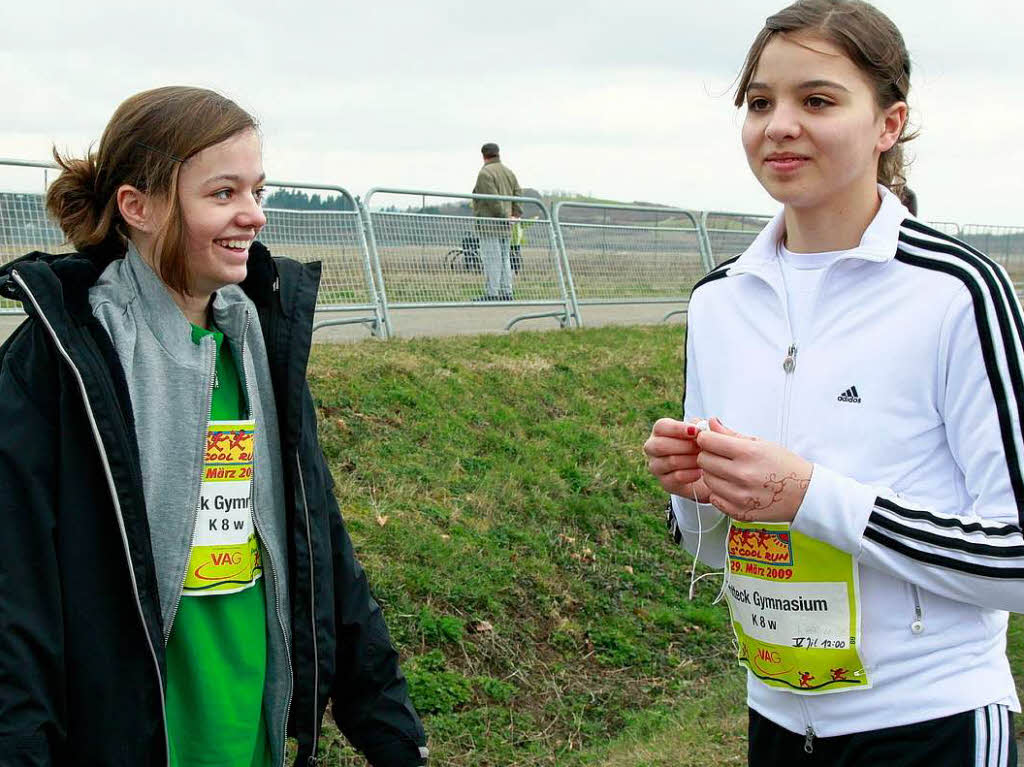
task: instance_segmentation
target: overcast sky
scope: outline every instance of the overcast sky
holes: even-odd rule
[[[750,41],[781,3],[758,0],[579,0],[575,2],[321,1],[223,3],[211,0],[154,4],[108,0],[88,2],[18,1],[0,8],[0,84],[6,103],[0,118],[0,157],[46,159],[52,143],[80,152],[98,137],[117,103],[136,91],[164,84],[200,84],[226,93],[257,115],[265,132],[265,169],[273,178],[343,185],[359,195],[373,185],[468,191],[474,182],[482,142],[496,140],[524,187],[567,190],[623,200],[644,200],[701,209],[771,212],[777,207],[750,175],[738,140],[742,114],[732,106],[731,89]],[[1007,0],[881,0],[876,4],[900,26],[913,56],[911,118],[922,134],[907,149],[915,161],[909,176],[926,219],[1024,226],[1024,4]],[[0,169],[0,190],[26,177]]]

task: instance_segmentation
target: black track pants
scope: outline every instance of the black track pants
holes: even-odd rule
[[[754,767],[1017,767],[1017,752],[1013,730],[1013,716],[1004,705],[993,705],[934,720],[840,736],[807,738],[777,725],[753,710],[749,710],[748,765]]]

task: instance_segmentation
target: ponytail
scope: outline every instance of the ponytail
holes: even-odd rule
[[[117,224],[120,217],[117,210],[116,196],[112,194],[103,196],[95,152],[90,152],[82,159],[62,155],[54,148],[53,157],[63,170],[46,192],[46,206],[50,216],[54,219],[69,241],[78,250],[99,246],[113,247],[119,252],[124,252],[126,243],[125,234]]]

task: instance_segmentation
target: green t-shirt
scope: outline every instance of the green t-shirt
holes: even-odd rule
[[[166,709],[172,767],[270,767],[271,761],[263,711],[263,696],[266,671],[266,615],[264,582],[261,576],[252,587],[235,593],[181,598],[168,643]],[[245,417],[245,399],[231,350],[220,332],[192,326],[192,339],[197,345],[204,336],[213,335],[217,346],[216,377],[210,420],[235,420]]]

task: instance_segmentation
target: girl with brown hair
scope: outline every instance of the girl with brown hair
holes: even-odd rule
[[[0,757],[3,764],[201,765],[280,765],[286,758],[286,735],[298,739],[297,763],[312,764],[327,700],[340,730],[377,766],[409,767],[425,763],[425,739],[378,605],[371,596],[333,497],[331,476],[317,441],[315,411],[305,376],[321,265],[272,258],[256,238],[264,224],[262,149],[257,124],[248,113],[218,93],[196,88],[164,87],[134,95],[117,108],[95,152],[80,160],[56,156],[64,171],[47,192],[47,206],[79,253],[60,256],[32,253],[0,269],[0,294],[22,300],[29,317],[0,349],[0,517],[6,534],[0,538]]]
[[[694,287],[687,320],[685,420],[660,419],[645,444],[650,470],[672,496],[667,519],[676,539],[706,563],[721,569],[741,663],[748,674],[750,765],[1015,765],[1012,713],[1021,711],[1005,654],[1006,609],[1024,609],[1024,547],[1019,510],[1024,508],[1024,320],[1006,271],[979,252],[917,221],[901,203],[911,63],[901,34],[889,19],[863,0],[801,0],[768,18],[748,53],[735,100],[747,109],[741,137],[750,169],[783,209],[743,254],[720,265]]]

